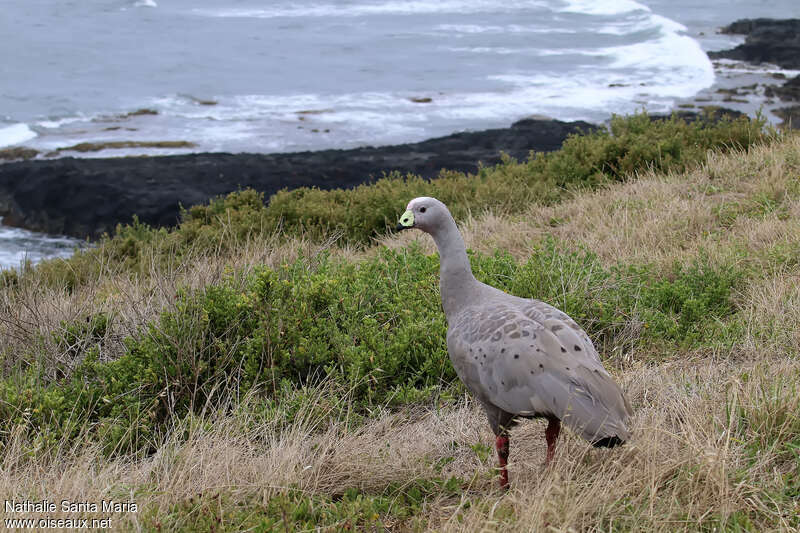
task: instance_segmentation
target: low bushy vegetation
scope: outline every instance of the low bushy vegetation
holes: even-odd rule
[[[413,247],[399,251],[384,249],[377,257],[358,263],[334,261],[323,255],[310,260],[303,257],[278,269],[258,268],[247,274],[232,273],[221,282],[196,291],[178,291],[174,310],[162,313],[141,335],[125,339],[126,353],[112,362],[97,359],[109,317],[100,313],[73,324],[62,324],[60,336],[71,361],[80,361],[70,376],[49,381],[37,366],[23,366],[3,382],[0,395],[0,435],[9,435],[18,423],[54,441],[75,436],[80,429],[91,428],[114,453],[157,449],[157,435],[164,434],[173,418],[203,411],[259,389],[269,401],[279,401],[285,389],[313,385],[325,379],[351,391],[351,407],[360,412],[385,404],[403,404],[429,398],[434,390],[460,386],[447,355],[445,340],[447,326],[438,297],[438,259]],[[746,274],[733,265],[712,265],[707,262],[677,265],[664,274],[647,265],[618,265],[606,269],[590,251],[568,251],[547,240],[522,264],[505,252],[491,256],[471,255],[478,279],[523,297],[540,298],[553,303],[583,324],[601,351],[621,350],[626,353],[649,345],[671,350],[706,345],[728,346],[736,340],[737,324],[733,292]],[[58,368],[57,377],[68,373],[67,368]],[[45,360],[39,354],[30,354],[31,360]]]

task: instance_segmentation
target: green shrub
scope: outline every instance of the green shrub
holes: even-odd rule
[[[761,131],[765,123],[760,119],[751,121],[744,117],[732,119],[725,116],[717,121],[709,114],[689,123],[674,114],[666,119],[655,120],[643,113],[624,117],[613,116],[608,130],[600,130],[590,135],[572,136],[565,142],[561,150],[540,157],[542,172],[554,176],[560,187],[578,184],[599,184],[608,179],[621,180],[634,173],[652,168],[657,171],[680,171],[703,160],[710,149],[726,150],[747,148],[754,143],[763,141],[767,135]]]
[[[710,334],[711,330],[720,326],[719,320],[735,314],[737,309],[732,297],[733,291],[744,279],[745,273],[733,265],[713,265],[705,258],[688,265],[675,264],[665,276],[649,265],[618,265],[610,269],[603,266],[595,254],[587,251],[567,251],[558,247],[552,240],[548,240],[523,264],[519,266],[509,253],[497,253],[491,257],[472,256],[476,276],[488,283],[519,296],[543,300],[563,310],[587,330],[601,352],[630,348],[629,341],[659,343],[663,341],[684,347],[697,345],[719,337]]]

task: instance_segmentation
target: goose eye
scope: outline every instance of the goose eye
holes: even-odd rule
[[[424,207],[420,207],[419,212],[421,213],[425,213],[426,211],[426,207],[422,206]]]

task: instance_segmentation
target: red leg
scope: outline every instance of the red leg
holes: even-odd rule
[[[555,451],[555,445],[560,432],[560,420],[553,418],[551,418],[545,432],[545,436],[547,444],[546,462],[546,466],[552,462]]]
[[[507,464],[509,453],[509,440],[508,436],[501,435],[496,437],[496,446],[500,469],[500,484],[501,488],[508,488],[508,477]]]

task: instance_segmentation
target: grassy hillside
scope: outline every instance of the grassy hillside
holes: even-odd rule
[[[136,501],[138,513],[49,513],[58,517],[112,517],[114,528],[154,530],[494,530],[693,530],[789,530],[799,528],[800,466],[800,333],[800,137],[764,135],[759,123],[656,121],[639,116],[615,119],[613,132],[572,138],[562,151],[482,170],[476,177],[446,172],[435,182],[395,176],[353,191],[297,191],[278,194],[265,206],[258,194],[248,190],[187,210],[178,229],[158,230],[134,223],[75,257],[3,274],[0,284],[0,441],[0,493],[17,500]],[[542,299],[562,308],[584,326],[635,408],[632,443],[617,450],[594,450],[569,433],[563,438],[553,467],[544,471],[543,422],[525,422],[511,433],[511,492],[497,490],[492,436],[482,413],[457,380],[444,348],[445,320],[438,301],[438,262],[431,239],[417,232],[384,233],[413,195],[437,195],[452,206],[468,244],[476,277],[515,294]]]

